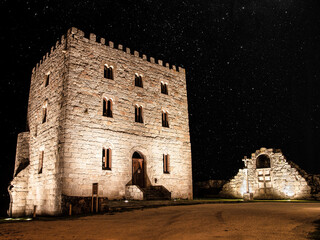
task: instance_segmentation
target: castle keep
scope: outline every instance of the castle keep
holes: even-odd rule
[[[14,176],[9,191],[11,197],[10,212],[14,216],[31,214],[36,206],[37,214],[57,215],[63,212],[62,203],[68,198],[76,198],[96,196],[107,199],[150,199],[158,197],[192,199],[191,147],[189,134],[188,111],[185,70],[162,62],[147,57],[120,45],[116,49],[112,41],[105,45],[105,38],[98,41],[93,33],[87,39],[81,29],[71,28],[32,71],[27,117],[29,131],[18,134]]]

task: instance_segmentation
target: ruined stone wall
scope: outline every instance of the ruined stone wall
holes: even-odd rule
[[[128,49],[125,53],[122,49],[114,49],[112,43],[106,46],[103,39],[98,43],[94,34],[90,34],[90,39],[84,38],[84,33],[74,28],[68,34],[69,44],[67,54],[69,61],[69,66],[66,109],[63,180],[63,194],[70,196],[91,196],[92,183],[99,183],[99,195],[111,199],[117,199],[125,197],[125,186],[131,182],[132,176],[132,155],[136,150],[143,155],[145,162],[149,185],[158,184],[165,186],[172,194],[173,198],[192,198],[191,154],[189,134],[187,99],[185,73],[181,68],[177,71],[161,65],[161,60],[157,65],[152,58],[148,62],[144,55],[142,59],[137,52],[132,55]],[[112,170],[102,170],[102,147],[112,148]],[[111,98],[113,102],[113,118],[102,116],[103,97]],[[134,118],[135,104],[143,105],[144,123],[136,123]],[[170,174],[164,174],[162,156],[165,153],[170,155]],[[104,78],[104,64],[112,65],[114,69],[114,80]],[[162,109],[169,111],[169,128],[162,127],[161,116]],[[143,78],[143,88],[135,87],[134,82],[135,73],[141,74]],[[160,94],[160,81],[168,82],[169,95]]]
[[[271,149],[262,148],[251,155],[251,159],[244,159],[247,163],[247,168],[240,169],[238,174],[225,185],[220,195],[238,198],[242,198],[243,194],[247,192],[247,178],[249,183],[249,192],[253,193],[253,197],[257,199],[304,199],[311,198],[310,190],[311,189],[306,180],[298,171],[287,162],[281,151],[275,151]],[[262,155],[267,156],[270,160],[270,167],[266,168],[257,168],[257,159]]]
[[[31,79],[27,116],[30,132],[28,133],[29,149],[24,151],[29,151],[29,166],[21,171],[12,181],[13,189],[12,187],[13,214],[15,211],[15,202],[22,201],[20,197],[14,195],[18,185],[24,184],[25,198],[25,210],[24,214],[31,215],[34,210],[34,206],[37,206],[37,213],[52,215],[60,212],[60,202],[61,190],[60,181],[61,177],[60,169],[59,154],[60,122],[60,117],[63,110],[63,87],[65,75],[65,60],[64,51],[66,42],[63,37],[61,42],[57,42],[56,46],[52,48],[50,53],[46,54],[37,66],[33,69]],[[47,100],[47,121],[42,124],[43,106]],[[44,151],[44,153],[42,173],[38,173],[41,151]],[[48,86],[45,86],[46,75],[50,73],[49,82]],[[19,179],[19,175],[23,175],[25,179]]]
[[[23,132],[19,134],[18,134],[16,151],[16,155],[14,172],[14,176],[15,176],[26,167],[29,165],[29,143],[30,137],[29,132]]]
[[[23,215],[25,212],[28,183],[28,176],[29,156],[29,132],[24,132],[19,134],[17,139],[16,156],[15,162],[14,179],[11,183],[11,188],[9,185],[9,190],[11,202],[10,203],[8,213],[15,216],[19,215]]]

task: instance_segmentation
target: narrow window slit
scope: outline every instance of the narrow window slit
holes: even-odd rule
[[[165,127],[169,127],[168,116],[168,112],[162,111],[162,126]]]
[[[170,163],[168,162],[170,162],[169,158],[169,154],[163,154],[163,172],[166,173],[170,173],[169,165]]]
[[[45,78],[45,86],[46,88],[49,84],[50,78],[50,73],[48,73]]]
[[[109,148],[107,149],[103,148],[102,155],[102,169],[105,170],[111,170],[111,158],[112,154],[111,153],[111,149]]]
[[[43,165],[44,151],[41,151],[39,157],[38,173],[39,174],[41,174],[43,169]]]

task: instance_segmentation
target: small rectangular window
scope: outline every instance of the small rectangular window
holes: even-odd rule
[[[111,170],[111,158],[112,154],[111,153],[111,149],[109,148],[107,149],[103,148],[102,157],[102,169],[105,170]]]
[[[163,172],[166,173],[170,173],[170,171],[169,167],[170,163],[169,154],[163,154]]]
[[[161,82],[161,93],[164,94],[168,95],[168,88],[167,83],[165,83]]]
[[[135,86],[143,88],[142,76],[137,74],[135,74]]]
[[[46,100],[43,105],[42,108],[42,123],[45,123],[47,120],[47,108],[48,104],[47,100]]]
[[[41,174],[42,173],[43,165],[44,151],[41,151],[39,155],[39,159],[38,170],[38,174]]]
[[[43,112],[42,123],[45,123],[47,119],[47,108],[43,108]]]
[[[49,72],[46,76],[45,81],[45,86],[46,88],[49,84],[50,77],[50,73]]]
[[[110,79],[112,80],[114,79],[113,72],[113,66],[111,66],[105,65],[104,68],[104,78]]]

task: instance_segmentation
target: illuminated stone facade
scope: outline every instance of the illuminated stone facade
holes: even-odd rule
[[[245,164],[245,168],[240,170],[236,176],[224,185],[220,195],[225,197],[240,198],[250,198],[250,194],[255,199],[306,199],[311,198],[311,188],[305,178],[302,170],[292,163],[287,161],[280,150],[275,151],[271,149],[262,148],[251,155],[251,159],[246,157],[243,160]]]
[[[172,198],[192,199],[191,148],[190,144],[185,70],[154,60],[129,49],[123,49],[121,44],[116,49],[111,41],[106,46],[104,38],[97,40],[94,34],[85,37],[83,32],[72,27],[32,71],[27,117],[29,132],[19,134],[18,138],[14,178],[9,189],[11,199],[10,212],[14,215],[32,214],[36,205],[38,214],[56,215],[62,212],[62,196],[91,197],[93,183],[98,183],[98,196],[110,199],[121,199],[127,196],[136,196],[141,200],[141,194],[130,194],[135,188],[125,187],[133,184],[133,154],[139,155],[142,160],[142,182],[138,187],[163,186],[170,192]],[[104,100],[112,101],[112,117],[104,115]],[[136,107],[142,107],[142,123],[135,121]],[[108,165],[104,165],[103,149],[110,150]],[[140,87],[135,86],[135,75],[140,77]],[[106,72],[106,68],[112,68],[111,78]],[[163,84],[166,84],[166,93],[161,93]],[[164,171],[164,156],[166,156],[166,170]],[[164,126],[163,114],[165,114],[166,125]]]

